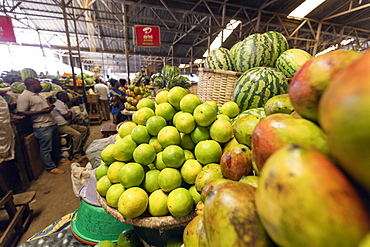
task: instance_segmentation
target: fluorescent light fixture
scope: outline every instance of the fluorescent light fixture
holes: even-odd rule
[[[201,64],[203,61],[203,59],[196,59],[196,61],[195,59],[193,63],[196,64],[194,65]]]
[[[336,44],[334,45],[333,45],[322,51],[316,54],[315,56],[318,56],[337,49],[340,47],[338,46],[340,45]],[[354,38],[349,38],[351,39],[342,40],[340,43],[341,46],[344,46],[349,44],[355,40]]]
[[[223,41],[224,41],[230,36],[234,29],[238,27],[241,22],[241,21],[236,20],[232,19],[226,26],[226,28],[218,34],[214,41],[211,43],[209,52],[220,47]],[[203,57],[207,57],[208,53],[208,49],[203,55]],[[222,42],[221,40],[222,38]]]
[[[302,18],[304,17],[321,4],[326,0],[306,0],[289,14],[288,13],[288,17],[295,18]]]

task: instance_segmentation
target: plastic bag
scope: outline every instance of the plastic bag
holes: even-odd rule
[[[93,169],[97,168],[101,163],[101,157],[100,155],[103,150],[110,144],[116,143],[115,142],[116,135],[113,135],[106,138],[98,139],[94,140],[88,147],[86,151],[86,155],[88,158],[91,164]]]
[[[71,178],[73,191],[76,196],[76,197],[80,197],[79,192],[82,186],[87,185],[88,181],[89,180],[91,171],[93,170],[90,162],[88,163],[87,163],[85,167],[80,167],[82,166],[78,163],[72,163],[71,166]]]

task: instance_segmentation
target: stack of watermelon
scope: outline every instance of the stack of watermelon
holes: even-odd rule
[[[206,59],[204,64],[205,68],[214,69],[232,70],[245,73],[238,79],[235,85],[232,100],[237,103],[242,111],[253,108],[263,107],[267,100],[276,95],[287,93],[288,87],[288,83],[287,78],[292,78],[295,73],[305,62],[311,58],[311,54],[299,49],[289,49],[287,40],[282,34],[274,31],[270,31],[262,34],[254,34],[250,35],[243,40],[237,43],[229,50],[225,48],[219,48],[210,52]]]

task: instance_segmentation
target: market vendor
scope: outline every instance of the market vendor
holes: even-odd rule
[[[69,111],[67,104],[70,100],[68,95],[65,91],[61,91],[56,94],[56,102],[54,103],[55,107],[53,110],[54,117],[58,125],[59,131],[61,133],[70,135],[73,141],[72,145],[73,151],[73,156],[78,159],[79,157],[85,155],[83,148],[90,133],[88,127],[76,124],[72,124],[71,121],[76,120],[77,117]]]
[[[120,84],[117,80],[112,78],[110,81],[111,88],[109,89],[111,102],[111,111],[113,118],[113,123],[117,124],[125,120],[125,116],[121,114],[120,114],[119,118],[119,122],[117,122],[118,118],[117,118],[119,113],[125,108],[124,105],[126,101],[126,93],[125,93],[120,90],[119,91]]]
[[[102,117],[103,121],[105,121],[110,120],[109,103],[109,89],[107,85],[106,86],[102,80],[97,80],[95,85],[94,86],[94,90],[99,96],[99,104],[102,110]]]
[[[10,123],[10,116],[7,101],[2,97],[11,89],[7,88],[0,88],[0,159],[2,159],[6,161],[14,159],[14,148],[15,144],[14,133]]]
[[[25,83],[27,89],[18,97],[17,104],[17,113],[22,116],[27,116],[31,117],[35,136],[38,140],[40,147],[40,155],[47,171],[52,174],[61,174],[66,172],[64,170],[57,168],[60,159],[59,148],[59,133],[57,124],[52,113],[51,113],[55,105],[50,105],[47,99],[40,94],[42,87],[39,80],[33,77],[25,78],[24,84]]]

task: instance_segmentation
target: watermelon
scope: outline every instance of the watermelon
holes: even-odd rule
[[[10,87],[12,92],[15,93],[21,93],[26,89],[26,85],[24,83],[20,82],[16,82],[12,83]]]
[[[260,34],[253,34],[250,35],[242,41],[242,44],[238,45],[235,52],[235,61],[236,71],[244,72],[251,68],[256,67],[261,67],[270,66],[274,55],[274,51],[272,42],[266,35]]]
[[[287,41],[286,39],[281,33],[273,31],[269,31],[269,32],[264,33],[271,41],[273,45],[274,51],[274,55],[271,64],[271,66],[275,66],[275,63],[277,59],[283,52],[287,50],[289,46]]]
[[[9,86],[5,83],[0,82],[2,83],[0,83],[0,88],[5,88]]]
[[[250,69],[243,74],[238,80],[235,85],[232,100],[237,103],[241,111],[244,111],[248,109],[255,108],[263,107],[267,100],[276,95],[287,93],[288,89],[288,83],[286,78],[284,74],[278,70],[274,68],[270,67],[256,67]]]
[[[229,53],[230,53],[230,57],[232,61],[234,70],[236,69],[235,59],[236,55],[236,51],[238,48],[242,43],[242,41],[239,41],[239,42],[235,44],[235,45],[231,47]]]
[[[21,77],[23,81],[27,78],[29,77],[33,77],[37,78],[37,73],[31,68],[25,68],[23,69],[22,69],[21,73]]]
[[[313,57],[310,54],[303,50],[299,49],[288,49],[280,55],[276,61],[275,66],[278,69],[283,72],[286,77],[288,78],[292,78],[298,69],[306,62]]]
[[[230,51],[228,49],[224,48],[218,48],[216,49],[211,51],[209,55],[207,57],[205,61],[205,68],[212,69],[214,69],[233,70],[233,63],[230,55]]]
[[[52,91],[53,87],[51,83],[45,82],[41,82],[43,83],[40,83],[42,87],[41,93],[42,92],[48,92]]]
[[[244,116],[251,115],[255,115],[263,117],[266,117],[266,112],[265,114],[264,108],[253,108],[246,110],[237,115],[236,117],[231,120],[231,123],[234,124],[234,122]]]

